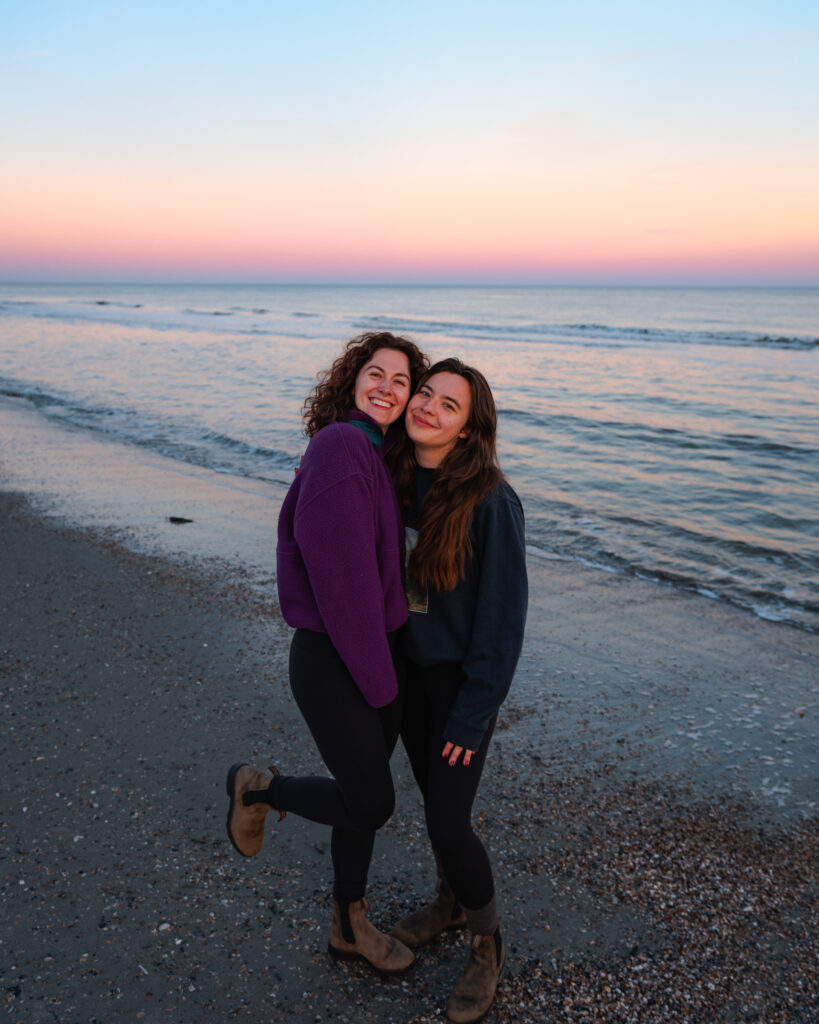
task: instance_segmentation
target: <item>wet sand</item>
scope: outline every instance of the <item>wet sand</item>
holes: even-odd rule
[[[450,935],[423,951],[406,977],[385,982],[361,966],[334,963],[326,954],[330,870],[328,830],[293,817],[269,826],[263,854],[247,862],[235,854],[224,836],[225,770],[233,760],[275,761],[287,772],[323,771],[286,685],[287,631],[257,575],[223,571],[211,561],[130,551],[123,532],[78,530],[7,492],[0,495],[0,679],[2,691],[2,988],[5,1019],[12,1022],[217,1021],[334,1021],[421,1024],[442,1020],[446,996],[466,957],[464,935]],[[532,607],[524,656],[493,744],[475,814],[496,866],[509,959],[492,1021],[813,1022],[818,1008],[816,637],[695,596],[570,565],[532,560]],[[386,927],[431,892],[433,877],[420,808],[402,751],[394,758],[399,807],[377,842],[371,878],[372,917]]]

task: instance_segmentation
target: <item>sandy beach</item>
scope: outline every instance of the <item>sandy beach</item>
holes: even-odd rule
[[[177,551],[118,525],[111,496],[102,499],[115,530],[90,526],[23,476],[11,430],[0,466],[0,669],[4,763],[2,790],[2,984],[4,1019],[17,1024],[140,1021],[359,1022],[421,1024],[444,1020],[445,998],[466,957],[464,936],[450,935],[422,951],[409,975],[391,982],[326,956],[330,870],[328,830],[293,817],[269,826],[263,853],[251,862],[238,858],[224,836],[224,771],[236,759],[275,763],[288,772],[323,771],[289,692],[286,674],[288,632],[269,597],[275,509],[263,492],[243,495],[248,521],[265,505],[257,572],[229,571],[211,558],[207,536],[195,524],[169,528],[152,506],[156,537],[185,537]],[[476,813],[495,864],[509,957],[492,1021],[565,1021],[808,1024],[819,1012],[817,883],[817,636],[694,595],[565,562],[531,559],[532,604],[524,653],[488,762]],[[402,750],[395,755],[397,813],[379,836],[371,876],[372,917],[385,928],[430,892],[434,878],[418,800]],[[179,472],[155,460],[117,480],[125,509],[136,494],[161,494],[166,512],[225,507],[224,482],[202,471]],[[211,524],[213,536],[228,536],[230,516]]]

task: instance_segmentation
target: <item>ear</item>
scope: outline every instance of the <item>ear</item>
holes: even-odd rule
[[[465,439],[469,434],[469,430],[467,429],[463,429],[458,435],[459,439]]]

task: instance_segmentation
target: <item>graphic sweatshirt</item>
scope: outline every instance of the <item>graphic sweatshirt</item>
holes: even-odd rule
[[[465,575],[452,592],[422,591],[415,580],[408,578],[407,587],[410,612],[402,643],[403,652],[412,662],[425,667],[442,662],[460,662],[464,676],[448,716],[443,739],[472,750],[478,749],[489,722],[500,707],[509,690],[522,647],[528,597],[523,510],[517,495],[507,482],[503,481],[476,507],[469,533],[474,553],[467,563]],[[418,467],[406,516],[407,546],[411,547],[420,522],[423,501],[433,481],[435,470]]]

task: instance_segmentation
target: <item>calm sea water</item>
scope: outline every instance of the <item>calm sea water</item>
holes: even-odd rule
[[[51,420],[62,420],[227,473],[288,483],[305,443],[300,426],[300,408],[318,370],[330,364],[345,339],[365,329],[389,329],[410,334],[433,357],[457,354],[481,367],[493,386],[500,413],[500,450],[503,467],[524,501],[529,545],[544,557],[567,558],[701,592],[763,615],[816,630],[819,618],[819,289],[468,288],[0,285],[0,394],[22,396]]]

